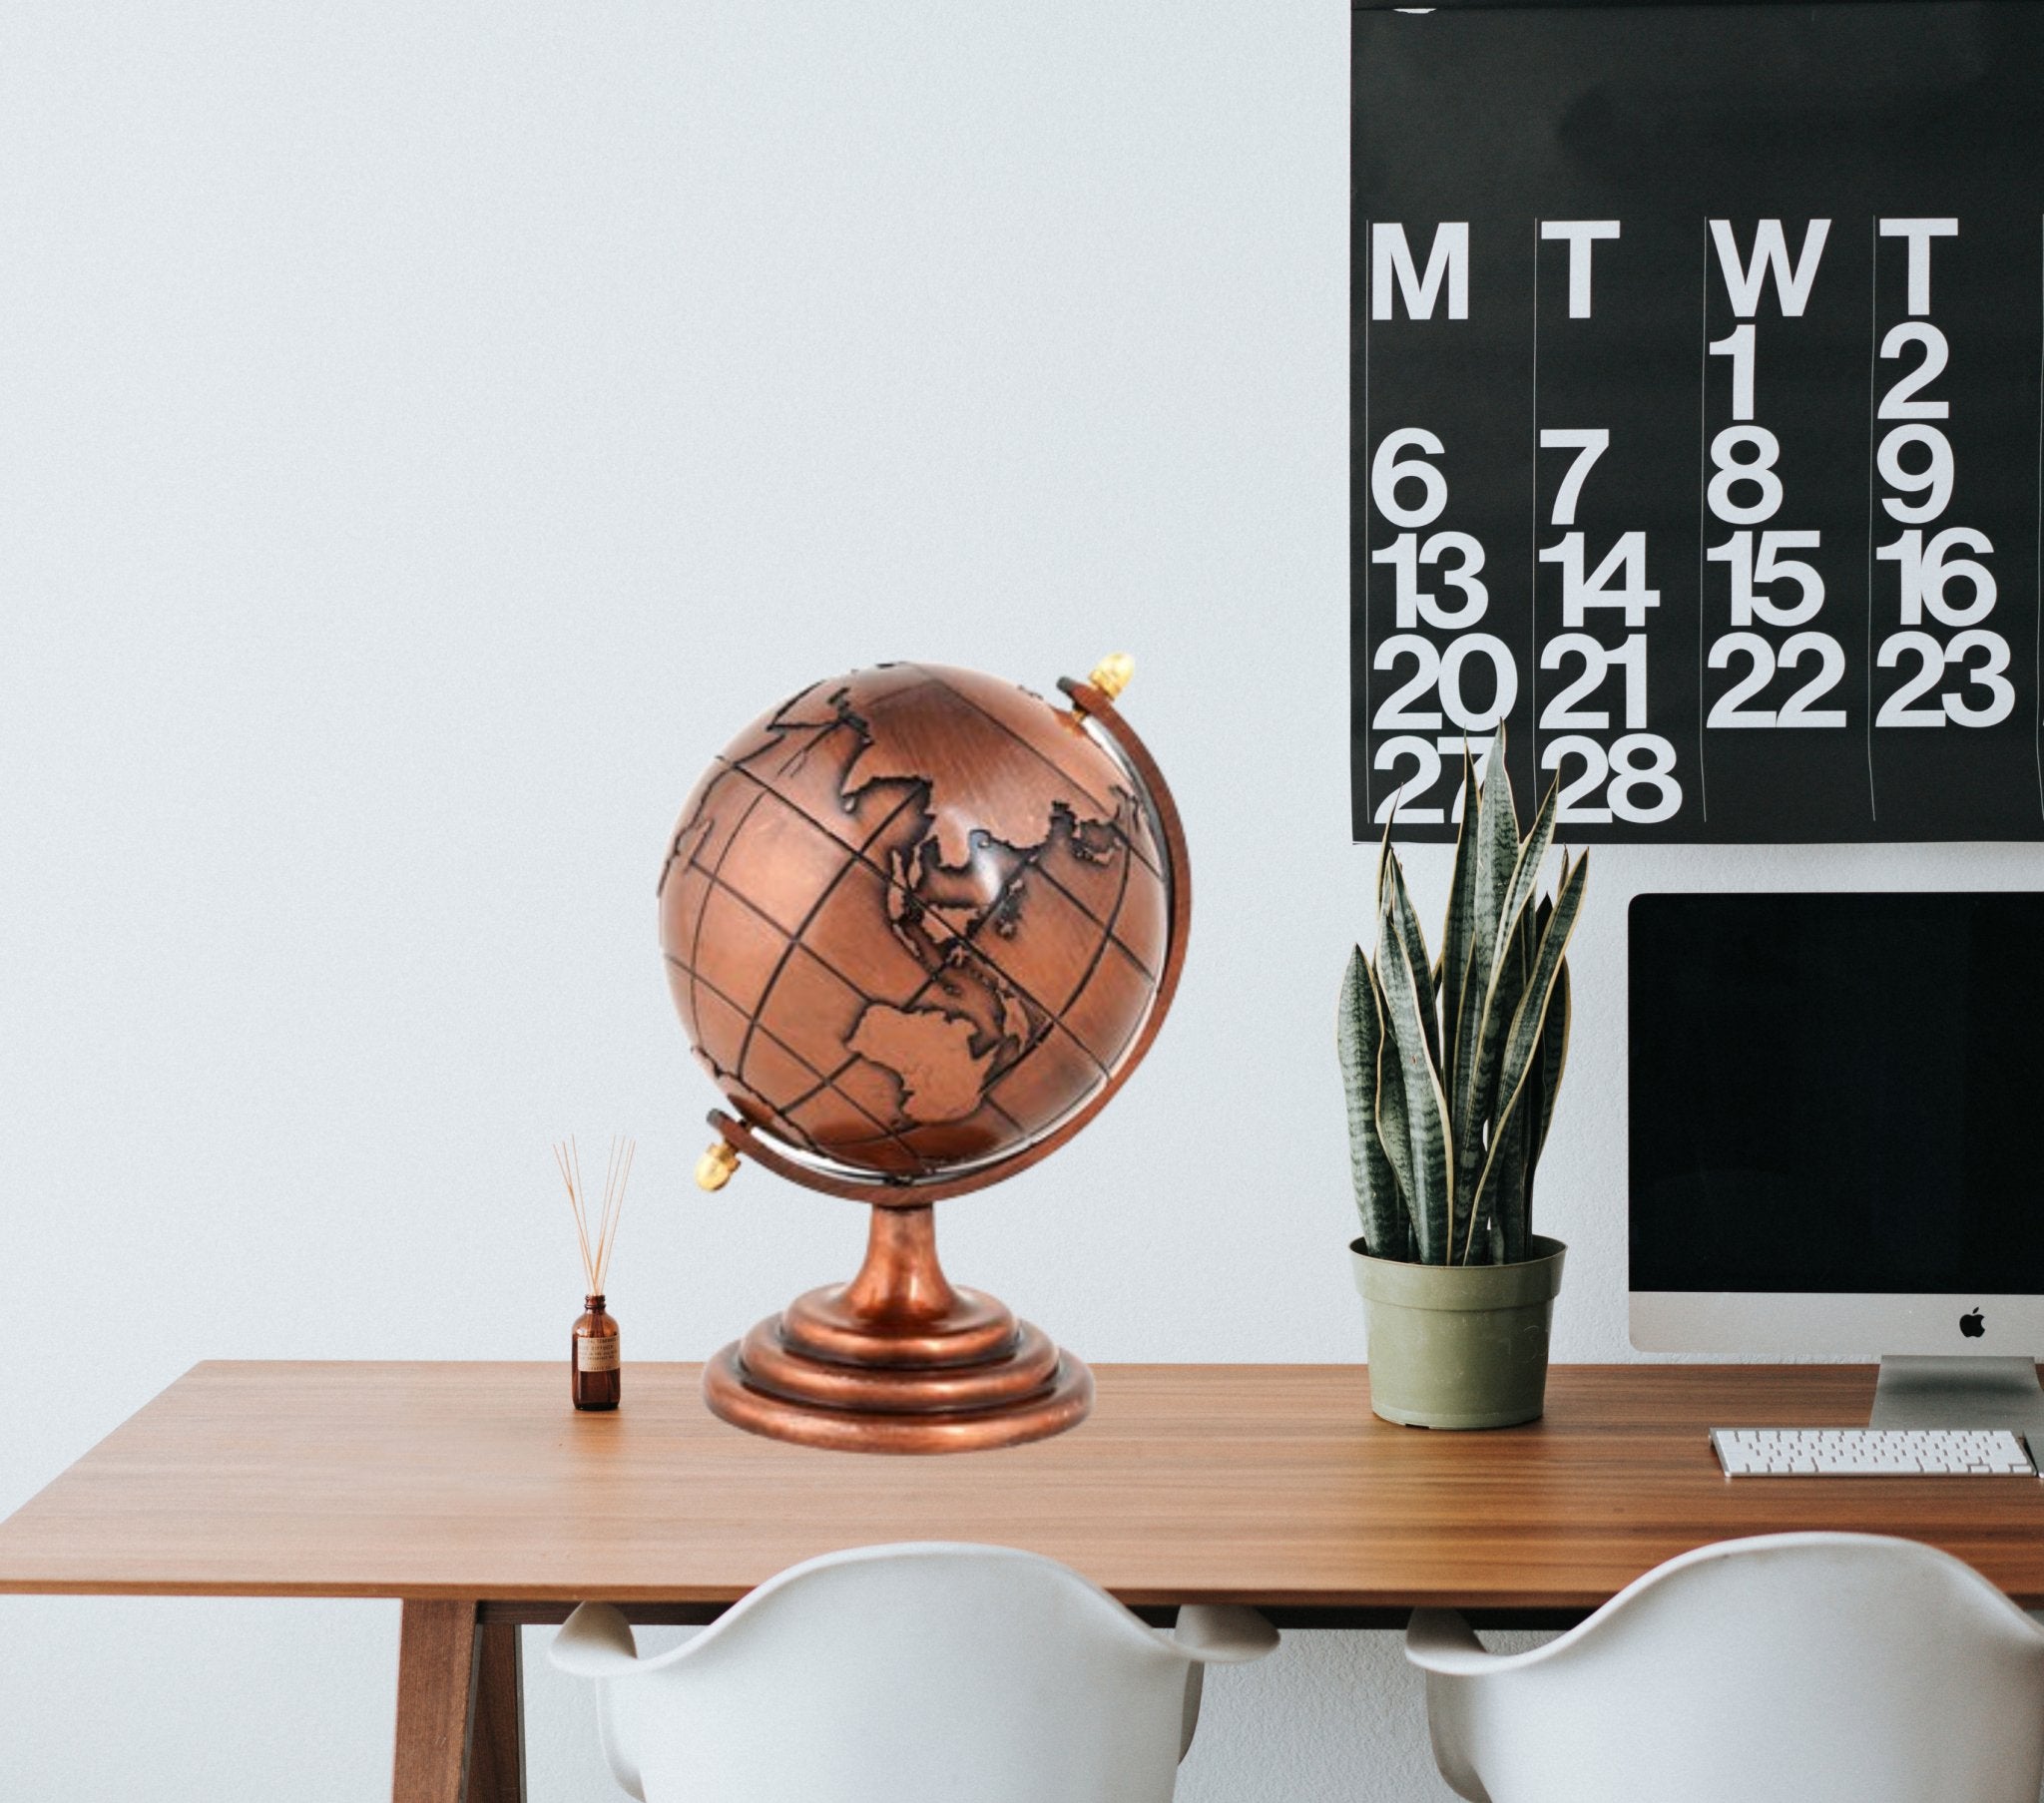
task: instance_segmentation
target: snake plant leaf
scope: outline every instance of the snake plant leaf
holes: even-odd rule
[[[1513,1111],[1493,1141],[1497,1172],[1487,1188],[1482,1227],[1487,1235],[1490,1262],[1519,1262],[1526,1256],[1529,1219],[1525,1204],[1525,1175],[1528,1150],[1529,1111],[1523,1108]],[[1465,1240],[1465,1263],[1469,1244]]]
[[[1426,1039],[1429,1058],[1436,1072],[1444,1070],[1429,956],[1422,929],[1399,863],[1393,858],[1388,865],[1388,925],[1394,931],[1417,982],[1420,1003],[1420,1018]]]
[[[1485,754],[1478,772],[1480,789],[1489,791],[1493,776],[1497,779],[1505,811],[1505,823],[1511,828],[1511,842],[1516,844],[1518,837],[1518,821],[1515,796],[1507,766],[1507,735],[1505,725],[1499,722],[1490,747]]]
[[[1520,850],[1516,809],[1505,759],[1505,737],[1502,724],[1485,761],[1479,786],[1474,829],[1476,852],[1471,879],[1468,916],[1469,954],[1465,987],[1456,1007],[1463,1018],[1458,1030],[1466,1031],[1466,1017],[1480,1011],[1481,999],[1488,991],[1498,923],[1502,917],[1504,896]]]
[[[1468,951],[1464,990],[1456,1002],[1455,1036],[1466,1051],[1476,1046],[1484,1000],[1490,995],[1507,892],[1521,855],[1516,809],[1505,759],[1505,740],[1502,726],[1484,763],[1475,812],[1475,859],[1469,882],[1467,927]],[[1457,1103],[1459,1111],[1468,1094],[1472,1074],[1458,1056]]]
[[[1558,807],[1558,779],[1549,789],[1536,813],[1534,824],[1518,851],[1502,904],[1498,931],[1502,939],[1514,931],[1536,892],[1541,868],[1545,862],[1554,837]]]
[[[1540,868],[1552,843],[1558,808],[1558,788],[1551,785],[1524,843],[1515,845],[1513,866],[1499,899],[1500,914],[1492,932],[1495,951],[1479,1000],[1473,995],[1465,1001],[1464,1016],[1471,1043],[1457,1056],[1458,1075],[1453,1126],[1460,1154],[1456,1178],[1458,1214],[1472,1208],[1484,1150],[1481,1133],[1483,1121],[1499,1119],[1497,1074],[1508,1029],[1523,995],[1532,964],[1521,952],[1520,930],[1537,886]]]
[[[1377,1080],[1376,1123],[1379,1144],[1392,1171],[1396,1187],[1398,1218],[1383,1256],[1410,1261],[1419,1257],[1410,1204],[1413,1189],[1411,1148],[1401,1063],[1388,1030],[1389,1010],[1373,970],[1368,971],[1380,1018],[1385,1025],[1377,1055]]]
[[[1428,960],[1423,936],[1416,919],[1411,913],[1408,895],[1405,912],[1411,919],[1401,923],[1400,929],[1415,975],[1422,979],[1422,996],[1426,999],[1428,1019],[1438,1013],[1434,1005],[1440,973],[1439,964]],[[1406,892],[1402,866],[1391,848],[1391,824],[1387,821],[1380,847],[1377,875],[1377,898],[1381,911],[1387,886],[1401,894]]]
[[[1544,928],[1540,909],[1529,905],[1521,910],[1511,938],[1512,967],[1515,980],[1522,994],[1533,973],[1537,945]]]
[[[1540,1048],[1512,1119],[1515,1129],[1523,1124],[1525,1130],[1525,1153],[1518,1170],[1505,1169],[1498,1180],[1499,1195],[1492,1207],[1493,1218],[1508,1213],[1514,1222],[1514,1242],[1523,1247],[1531,1237],[1536,1172],[1550,1127],[1565,1050],[1570,1016],[1569,973],[1565,962],[1559,973],[1542,1032]]]
[[[1487,1075],[1467,1119],[1455,1119],[1458,1161],[1454,1186],[1454,1245],[1465,1248],[1472,1243],[1469,1229],[1476,1208],[1478,1183],[1489,1139],[1482,1130],[1497,1112],[1498,1096],[1493,1072],[1502,1049],[1503,1033],[1494,1023],[1509,1020],[1524,993],[1533,968],[1535,939],[1532,908],[1522,911],[1519,922],[1498,957],[1486,1016],[1493,1024],[1489,1048],[1470,1055],[1487,1057]],[[1493,1207],[1484,1228],[1495,1225]]]
[[[1384,1002],[1387,1038],[1396,1051],[1402,1086],[1409,1164],[1399,1174],[1410,1181],[1405,1193],[1421,1260],[1433,1263],[1446,1262],[1449,1252],[1451,1174],[1454,1168],[1452,1133],[1447,1105],[1429,1049],[1422,998],[1423,979],[1417,975],[1393,919],[1396,887],[1387,887],[1380,899],[1376,969]]]
[[[1500,1110],[1501,1092],[1493,1090],[1489,1106],[1500,1115],[1492,1129],[1491,1142],[1497,1149],[1498,1169],[1487,1190],[1481,1193],[1482,1223],[1490,1262],[1516,1261],[1523,1253],[1526,1231],[1524,1180],[1529,1148],[1529,1121],[1537,1112],[1537,1082],[1541,1071],[1536,1059],[1520,1104],[1508,1113]],[[1523,910],[1511,942],[1512,969],[1520,997],[1524,998],[1531,984],[1542,924],[1539,911],[1530,905]],[[1472,1212],[1480,1205],[1477,1194],[1471,1194],[1465,1204]],[[1481,1189],[1480,1180],[1471,1182],[1472,1191]]]
[[[1527,1121],[1527,1136],[1522,1177],[1509,1170],[1500,1178],[1501,1198],[1492,1209],[1492,1220],[1507,1214],[1513,1223],[1510,1235],[1498,1234],[1498,1258],[1507,1237],[1515,1248],[1512,1258],[1524,1258],[1531,1234],[1534,1187],[1538,1164],[1545,1145],[1564,1069],[1572,1016],[1571,978],[1565,958],[1559,967],[1541,1034],[1539,1054],[1528,1076],[1526,1090],[1513,1119]],[[1552,917],[1553,901],[1543,898],[1533,917],[1535,934],[1544,937]],[[1566,886],[1571,867],[1566,849],[1562,855],[1561,883]]]
[[[1403,1211],[1395,1176],[1378,1135],[1379,1065],[1383,1043],[1382,1022],[1373,976],[1359,946],[1353,949],[1341,986],[1337,1014],[1337,1051],[1346,1099],[1352,1176],[1364,1240],[1377,1255],[1403,1237]]]
[[[1449,900],[1442,928],[1441,972],[1437,985],[1448,1064],[1442,1069],[1450,1096],[1459,1094],[1458,1060],[1464,1044],[1461,1016],[1471,957],[1480,803],[1474,760],[1464,739],[1461,817],[1451,875]]]
[[[1512,1018],[1497,1076],[1498,1106],[1493,1120],[1489,1147],[1477,1184],[1469,1218],[1473,1224],[1490,1202],[1490,1185],[1503,1177],[1499,1153],[1510,1141],[1509,1129],[1541,1046],[1552,997],[1580,907],[1588,872],[1589,858],[1587,852],[1571,868],[1568,879],[1556,890],[1551,917],[1540,940],[1533,974]]]

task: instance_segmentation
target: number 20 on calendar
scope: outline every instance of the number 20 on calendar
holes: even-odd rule
[[[1373,715],[1373,728],[1391,734],[1377,745],[1373,763],[1389,777],[1388,792],[1375,811],[1375,820],[1438,824],[1444,817],[1439,785],[1447,757],[1482,756],[1518,698],[1517,660],[1501,638],[1480,628],[1489,607],[1483,544],[1466,530],[1435,529],[1449,507],[1446,447],[1436,433],[1416,427],[1390,431],[1379,443],[1371,463],[1370,490],[1375,511],[1400,530],[1370,557],[1372,564],[1390,567],[1394,631],[1379,640],[1372,667],[1393,679]],[[1457,782],[1445,818],[1459,821],[1462,790]],[[1441,645],[1422,628],[1447,637]]]

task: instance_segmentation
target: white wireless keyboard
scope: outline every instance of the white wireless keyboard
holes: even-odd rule
[[[1710,1437],[1726,1476],[2037,1476],[2023,1438],[2008,1430],[1912,1430],[1870,1429],[1713,1429]]]

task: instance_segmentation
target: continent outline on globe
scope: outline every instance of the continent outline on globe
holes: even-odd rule
[[[1100,1105],[1148,1044],[1181,958],[1186,875],[1161,777],[1074,712],[994,676],[932,665],[893,663],[810,685],[752,724],[711,767],[682,811],[659,882],[661,934],[671,990],[697,1056],[749,1127],[769,1134],[825,1187],[917,1188],[999,1171]]]

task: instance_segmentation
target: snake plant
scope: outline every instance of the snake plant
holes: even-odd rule
[[[1352,1171],[1366,1251],[1378,1257],[1435,1264],[1519,1262],[1528,1256],[1533,1185],[1563,1070],[1571,1015],[1566,952],[1583,897],[1589,857],[1563,858],[1553,897],[1535,897],[1555,832],[1556,792],[1552,787],[1522,838],[1499,732],[1481,779],[1465,754],[1461,817],[1439,960],[1431,960],[1387,828],[1378,866],[1375,958],[1354,949],[1338,999],[1337,1049],[1346,1094]]]

